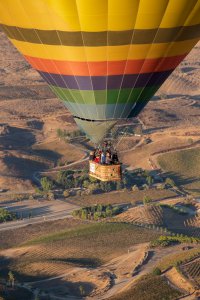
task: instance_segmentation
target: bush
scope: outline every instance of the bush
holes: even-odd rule
[[[66,190],[63,192],[63,196],[66,198],[70,196],[70,194],[68,190]]]
[[[50,191],[53,187],[53,184],[51,180],[47,177],[42,177],[40,181],[41,185],[43,191],[46,192]]]
[[[55,197],[53,192],[48,192],[47,196],[48,198],[48,200],[55,200]]]
[[[174,183],[173,179],[169,178],[166,178],[165,183],[166,185],[171,187],[175,187],[175,181]]]
[[[146,196],[144,196],[143,200],[143,204],[146,205],[150,204],[152,201],[152,199],[150,197]]]
[[[137,185],[136,184],[132,186],[132,191],[138,191],[139,189]]]
[[[160,268],[156,267],[155,269],[154,267],[152,274],[155,275],[161,275],[161,271]]]

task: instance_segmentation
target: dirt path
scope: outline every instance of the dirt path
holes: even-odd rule
[[[126,290],[130,287],[134,285],[137,280],[142,276],[152,272],[152,271],[159,263],[164,257],[170,254],[175,254],[180,252],[182,248],[182,244],[177,246],[167,247],[168,248],[160,249],[155,249],[154,251],[150,251],[149,254],[148,258],[147,258],[139,269],[137,274],[130,278],[124,279],[123,281],[117,282],[116,283],[111,289],[100,298],[96,298],[96,300],[101,299],[99,300],[103,300],[115,295]]]

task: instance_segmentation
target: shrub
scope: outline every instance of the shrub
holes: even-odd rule
[[[63,193],[63,195],[65,198],[70,196],[70,194],[68,190],[65,190]]]
[[[42,188],[44,192],[48,192],[49,191],[53,188],[53,184],[51,180],[47,177],[42,177],[40,181],[41,185]]]
[[[132,186],[132,191],[138,191],[139,189],[137,185],[136,184]]]
[[[47,196],[49,200],[55,200],[55,197],[53,192],[48,192]]]
[[[146,196],[144,196],[143,200],[143,204],[146,205],[150,204],[152,201],[152,199],[150,197]]]
[[[157,267],[153,269],[152,274],[155,275],[161,275],[161,271],[160,268]]]
[[[173,179],[169,178],[166,178],[165,183],[167,186],[174,187],[175,185],[175,181],[174,183]]]

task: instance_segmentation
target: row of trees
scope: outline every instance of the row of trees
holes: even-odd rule
[[[107,205],[103,205],[99,204],[99,205],[92,206],[83,208],[73,211],[72,215],[75,217],[78,217],[85,220],[87,219],[92,220],[98,220],[102,218],[105,218],[114,216],[122,212],[122,208],[121,208],[118,206]]]
[[[143,171],[140,175],[140,179],[139,181],[136,174],[129,172],[125,172],[122,181],[114,182],[102,182],[96,179],[92,178],[88,175],[88,170],[87,169],[83,170],[60,170],[57,174],[56,178],[53,182],[50,178],[46,177],[41,178],[40,183],[41,185],[41,189],[37,189],[36,192],[48,196],[49,199],[54,199],[54,196],[52,192],[53,188],[57,187],[66,190],[77,188],[88,190],[87,191],[88,194],[92,194],[105,192],[109,192],[115,190],[130,189],[128,190],[136,191],[141,189],[144,190],[148,190],[154,183],[154,179],[147,171]],[[175,185],[174,181],[168,177],[163,184],[163,189],[167,187],[174,187]],[[138,179],[138,183],[133,184],[136,179],[137,181]],[[79,191],[80,194],[86,192],[84,191]]]
[[[200,238],[195,237],[191,237],[185,236],[182,234],[178,234],[174,236],[161,236],[152,242],[151,241],[151,246],[154,247],[160,246],[164,247],[179,243],[196,243],[194,244],[200,243]]]

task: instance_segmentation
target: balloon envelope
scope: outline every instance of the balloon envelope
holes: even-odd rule
[[[148,102],[167,78],[186,56],[198,41],[200,37],[200,0],[81,0],[0,0],[0,20],[1,26],[12,42],[28,61],[41,75],[49,85],[54,93],[61,99],[74,116],[78,124],[90,137],[96,143],[100,142],[106,133],[115,123],[119,119],[126,119],[136,116]]]

